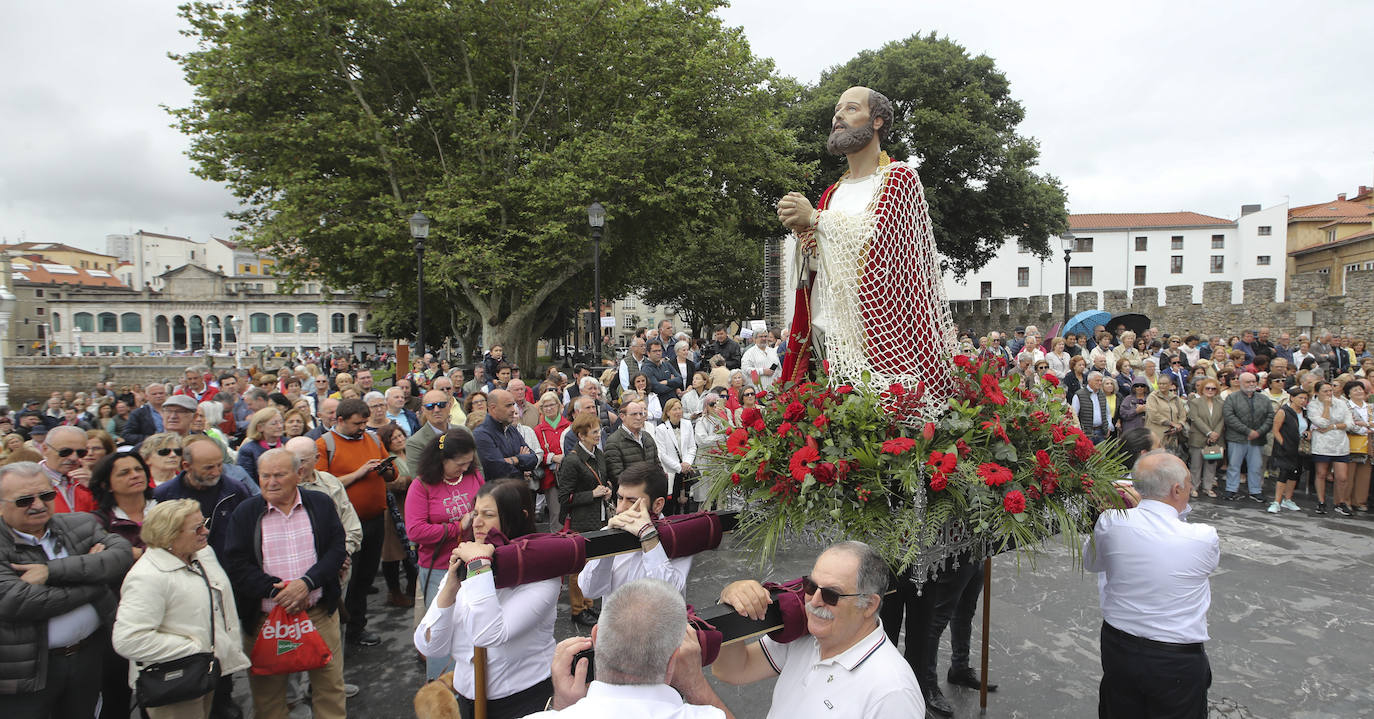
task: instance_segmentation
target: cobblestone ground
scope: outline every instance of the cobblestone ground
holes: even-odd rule
[[[1374,602],[1370,601],[1374,559],[1374,521],[1359,515],[1354,519],[1311,515],[1312,499],[1298,495],[1304,511],[1270,515],[1257,503],[1236,504],[1203,498],[1196,502],[1192,520],[1214,524],[1222,537],[1223,559],[1212,581],[1213,602],[1209,616],[1212,639],[1206,646],[1214,673],[1209,716],[1233,719],[1306,719],[1374,716],[1374,683],[1368,639],[1374,632]],[[1035,567],[1007,555],[994,560],[990,676],[1001,688],[990,696],[986,717],[1095,717],[1100,668],[1098,644],[1099,615],[1095,576],[1072,568],[1066,549],[1051,545],[1036,558]],[[414,717],[411,700],[424,675],[411,644],[411,611],[381,607],[381,594],[372,596],[373,628],[385,637],[381,646],[347,649],[346,679],[363,689],[348,705],[351,716],[384,719]],[[698,559],[688,587],[688,601],[699,606],[713,604],[722,585],[735,579],[761,576],[752,558],[729,546]],[[771,682],[743,688],[717,685],[722,696],[738,717],[765,717],[770,702]],[[781,553],[766,575],[776,579],[793,578],[807,572],[816,551],[800,546]],[[978,692],[946,685],[942,688],[962,718],[979,716]],[[560,639],[581,630],[568,620],[565,595],[556,631]],[[245,679],[236,682],[244,706],[248,707]],[[309,717],[307,705],[294,709],[293,718]],[[948,661],[947,638],[941,657],[940,677]],[[981,638],[975,621],[975,654]]]

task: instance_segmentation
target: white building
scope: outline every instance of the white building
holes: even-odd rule
[[[275,261],[252,252],[236,243],[214,238],[205,243],[194,242],[188,238],[138,230],[132,234],[112,234],[106,236],[107,253],[117,258],[121,263],[115,271],[118,279],[131,288],[140,289],[149,283],[154,290],[161,289],[158,278],[170,270],[190,264],[199,266],[231,276],[246,276],[259,277],[272,274]]]
[[[1070,231],[1075,237],[1075,248],[1069,260],[1069,293],[1099,292],[1098,307],[1112,312],[1120,308],[1101,307],[1101,291],[1124,290],[1129,294],[1136,287],[1164,288],[1175,285],[1192,285],[1194,303],[1201,302],[1204,282],[1232,281],[1234,303],[1242,302],[1243,279],[1269,278],[1276,279],[1276,301],[1282,301],[1285,290],[1285,255],[1287,203],[1263,209],[1258,205],[1244,205],[1237,221],[1190,212],[1075,214],[1069,217]],[[949,300],[1050,296],[1064,293],[1065,263],[1060,238],[1050,238],[1051,255],[1041,260],[1015,240],[1009,240],[989,263],[960,282],[946,274],[946,290]]]

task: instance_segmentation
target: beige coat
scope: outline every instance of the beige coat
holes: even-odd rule
[[[1187,417],[1186,407],[1183,400],[1175,394],[1166,398],[1163,392],[1156,390],[1148,396],[1145,406],[1146,426],[1161,443],[1165,442],[1165,431],[1170,424],[1185,425]]]
[[[1214,399],[1209,402],[1205,397],[1197,396],[1187,401],[1187,424],[1189,431],[1189,443],[1192,448],[1204,448],[1208,443],[1205,438],[1208,433],[1215,432],[1218,436],[1215,444],[1220,445],[1224,443],[1224,436],[1225,426],[1222,400]]]
[[[244,652],[239,620],[229,579],[217,561],[213,549],[206,547],[194,556],[204,569],[211,591],[207,592],[205,580],[181,559],[164,549],[148,548],[124,579],[112,638],[115,651],[130,660],[130,686],[138,675],[138,665],[172,660],[211,650],[211,613],[207,611],[211,593],[214,598],[214,652],[221,664],[222,674],[227,675],[250,667],[250,660]]]

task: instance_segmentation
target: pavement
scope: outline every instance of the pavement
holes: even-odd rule
[[[1368,515],[1319,517],[1311,513],[1315,500],[1300,493],[1297,499],[1303,510],[1270,515],[1262,503],[1196,499],[1190,521],[1213,524],[1222,539],[1222,560],[1213,578],[1207,649],[1213,671],[1209,716],[1262,719],[1374,717],[1374,655],[1369,642],[1374,633],[1374,603],[1371,599],[1371,577],[1374,573],[1374,520]],[[1000,689],[988,697],[988,718],[1095,717],[1100,666],[1096,575],[1073,568],[1067,548],[1051,544],[1029,561],[1004,554],[993,561],[989,677]],[[385,594],[373,594],[371,627],[385,638],[378,647],[346,649],[346,680],[363,688],[349,703],[349,715],[381,719],[413,717],[412,696],[423,682],[423,670],[411,643],[412,611],[381,606]],[[688,583],[687,600],[697,606],[715,604],[721,586],[739,578],[791,579],[808,572],[817,550],[798,546],[781,552],[765,570],[751,556],[727,543],[720,549],[698,557]],[[765,717],[770,704],[772,681],[738,688],[711,680],[737,717]],[[942,684],[959,717],[979,717],[978,692]],[[560,639],[586,631],[569,621],[565,594],[555,632]],[[973,663],[977,666],[982,624],[975,619]],[[949,661],[947,633],[938,670],[942,680]],[[293,710],[292,718],[309,717],[307,705]],[[235,682],[246,708],[246,680]]]

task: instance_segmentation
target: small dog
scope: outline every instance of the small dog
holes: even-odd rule
[[[453,672],[448,672],[436,680],[426,683],[415,695],[413,704],[417,719],[461,719],[459,707],[452,689],[453,683]]]

